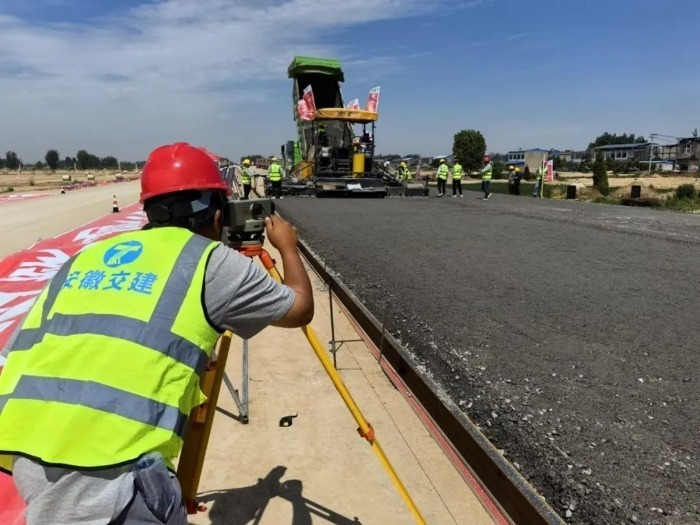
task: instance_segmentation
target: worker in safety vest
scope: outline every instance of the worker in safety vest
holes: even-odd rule
[[[484,166],[478,174],[482,177],[482,182],[481,186],[484,193],[483,201],[490,199],[491,193],[490,189],[493,167],[489,156],[483,156],[483,162]]]
[[[541,167],[536,170],[536,181],[535,186],[533,192],[533,197],[541,198],[543,191],[543,184],[545,169],[544,167]]]
[[[446,190],[446,183],[448,176],[449,169],[444,159],[440,159],[437,174],[437,181],[438,193],[437,197],[444,197]]]
[[[412,179],[412,175],[410,171],[407,166],[406,162],[401,162],[399,167],[398,174],[398,179],[401,181],[411,181]]]
[[[253,260],[222,244],[224,204],[231,190],[221,178],[217,165],[206,153],[184,142],[157,148],[150,155],[141,174],[141,201],[149,222],[142,230],[124,233],[91,245],[67,261],[43,290],[3,352],[7,359],[0,377],[0,465],[11,471],[18,491],[27,504],[25,516],[28,525],[82,523],[94,525],[161,523],[187,525],[187,514],[171,464],[181,450],[189,412],[204,401],[199,378],[222,331],[229,330],[242,338],[251,338],[266,326],[297,327],[310,323],[314,312],[312,290],[297,249],[296,229],[275,215],[265,219],[268,240],[280,251],[287,284],[278,284]]]
[[[269,180],[271,184],[271,193],[273,199],[278,198],[282,198],[282,180],[283,176],[282,171],[282,167],[278,163],[276,158],[272,157],[270,166],[269,166],[267,174]]]
[[[515,167],[512,165],[509,166],[508,186],[509,194],[514,195],[515,193]]]
[[[452,197],[457,197],[457,191],[459,194],[459,198],[463,197],[462,186],[463,168],[459,161],[455,161],[452,170]]]
[[[248,159],[244,159],[241,169],[241,183],[243,186],[244,194],[242,198],[246,201],[248,199],[252,188],[252,177],[250,171],[251,161]]]

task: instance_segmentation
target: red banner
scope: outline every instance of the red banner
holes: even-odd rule
[[[146,222],[145,214],[141,210],[141,204],[135,204],[123,209],[121,213],[108,215],[76,229],[53,238],[40,241],[26,250],[13,254],[0,261],[0,348],[4,347],[13,332],[44,287],[69,258],[91,244],[123,232],[140,229]],[[23,525],[24,503],[16,491],[11,477],[0,471],[0,525]],[[0,355],[0,372],[6,359]]]
[[[366,110],[371,111],[376,113],[378,109],[379,98],[380,94],[380,86],[370,89]]]
[[[302,98],[307,105],[308,109],[311,113],[315,113],[316,109],[314,96],[312,88],[313,86],[309,85],[303,90],[303,94]]]
[[[356,110],[360,110],[359,99],[356,98],[356,99],[351,100],[346,106],[346,108]]]
[[[298,108],[298,114],[300,119],[309,121],[313,119],[313,112],[309,108],[306,102],[302,99],[300,99],[297,104]]]

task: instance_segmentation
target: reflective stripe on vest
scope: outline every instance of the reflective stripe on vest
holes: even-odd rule
[[[446,164],[441,164],[438,169],[438,178],[447,180],[448,175],[448,168]]]
[[[244,184],[251,184],[251,178],[250,174],[246,168],[242,168],[241,171],[241,183]]]
[[[482,174],[482,180],[490,180],[492,177],[492,164],[490,163],[486,166],[487,170],[487,171],[483,173]]]
[[[462,178],[463,174],[463,169],[461,165],[456,163],[453,167],[453,180],[459,180]]]
[[[202,303],[205,269],[209,256],[218,243],[179,228],[162,228],[123,234],[91,246],[64,264],[27,315],[9,354],[0,379],[0,452],[37,458],[46,463],[85,468],[102,468],[131,462],[145,452],[158,450],[170,461],[179,454],[188,413],[205,399],[199,388],[199,376],[220,333],[208,322]]]
[[[269,170],[269,177],[270,181],[277,181],[282,180],[281,171],[281,166],[278,164],[274,163],[270,165]]]

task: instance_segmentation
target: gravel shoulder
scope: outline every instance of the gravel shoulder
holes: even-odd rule
[[[463,199],[422,199],[346,200],[302,198],[279,201],[278,210],[299,228],[301,235],[380,320],[387,309],[390,330],[486,434],[571,524],[608,523],[688,524],[700,522],[700,470],[698,463],[700,416],[698,305],[697,261],[700,250],[700,216],[581,203],[498,196],[483,202],[475,192],[466,192]]]

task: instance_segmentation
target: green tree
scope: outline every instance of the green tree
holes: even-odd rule
[[[589,149],[601,146],[620,144],[627,144],[638,143],[642,144],[647,142],[643,136],[638,137],[634,134],[623,134],[619,135],[606,132],[597,137],[594,141],[589,144]]]
[[[524,171],[523,174],[523,179],[527,181],[533,180],[532,179],[532,175],[530,169],[528,165],[525,165]]]
[[[36,162],[34,166],[37,169],[43,169],[44,167],[44,166],[43,162],[39,160],[39,161]]]
[[[76,153],[77,165],[78,169],[82,170],[100,168],[100,159],[95,155],[89,153],[85,150],[81,150]]]
[[[463,167],[466,173],[480,169],[482,165],[482,159],[486,150],[486,143],[483,134],[476,130],[462,130],[454,135],[453,154]]]
[[[100,160],[100,166],[103,168],[118,168],[118,159],[113,156],[108,156],[101,159]]]
[[[593,185],[602,195],[607,196],[609,192],[609,189],[606,162],[603,153],[599,151],[596,155],[595,161],[593,165]]]
[[[508,174],[505,169],[505,165],[500,162],[493,162],[492,167],[492,179],[508,179]]]
[[[10,170],[18,170],[21,164],[21,161],[18,156],[14,151],[6,151],[5,162],[6,167]]]
[[[56,149],[51,149],[46,152],[45,159],[46,163],[51,170],[55,171],[58,167],[60,159],[59,153]]]

